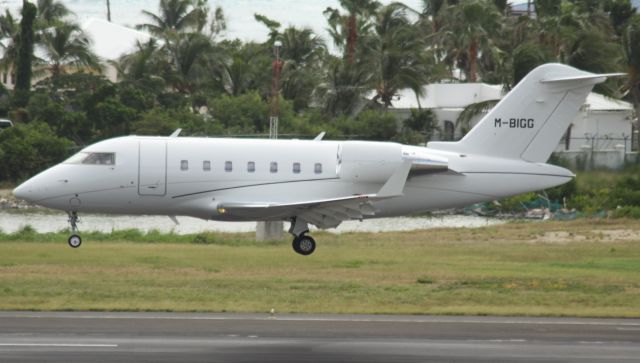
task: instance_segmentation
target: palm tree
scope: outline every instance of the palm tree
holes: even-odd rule
[[[426,54],[427,44],[425,35],[419,33],[419,28],[414,24],[410,22],[407,16],[407,7],[399,3],[393,3],[380,9],[375,16],[373,35],[367,39],[365,45],[366,50],[365,54],[367,58],[371,60],[371,65],[373,86],[376,92],[373,101],[382,104],[386,109],[392,105],[391,101],[399,89],[410,88],[419,96],[422,92],[422,86],[428,82],[430,72],[428,58]]]
[[[260,93],[262,97],[267,98],[269,94],[271,82],[271,74],[265,71],[271,68],[273,58],[272,55],[272,48],[267,45],[250,42],[242,44],[237,40],[232,42],[226,42],[222,45],[223,49],[222,53],[227,53],[227,55],[218,71],[212,73],[217,74],[223,90],[228,94],[234,96],[240,95],[248,92],[252,90],[256,90]]]
[[[134,81],[140,81],[151,78],[160,74],[165,74],[168,67],[165,54],[163,54],[163,50],[159,45],[157,40],[151,38],[148,42],[144,43],[137,42],[136,47],[136,51],[121,57],[116,64],[118,70],[119,78],[123,80]]]
[[[283,65],[281,82],[282,94],[285,99],[293,100],[295,110],[299,110],[307,107],[311,99],[312,92],[320,80],[323,59],[326,54],[326,47],[324,41],[309,28],[305,28],[299,29],[295,27],[289,27],[277,36],[282,42],[282,47],[280,55],[284,63]]]
[[[150,21],[149,23],[139,24],[136,28],[146,30],[157,36],[163,36],[168,32],[177,32],[193,30],[202,31],[203,21],[203,17],[206,20],[207,15],[206,2],[202,0],[160,0],[159,13],[155,14],[146,10],[141,11]]]
[[[14,68],[17,60],[17,41],[20,31],[19,26],[19,22],[16,21],[10,11],[7,9],[3,15],[0,15],[0,49],[2,49],[2,58],[0,58],[0,70],[7,72]]]
[[[444,43],[449,55],[449,61],[451,65],[455,65],[464,70],[467,82],[476,82],[478,78],[478,63],[481,56],[493,54],[491,48],[495,47],[495,38],[500,32],[502,22],[502,16],[494,4],[484,1],[468,1],[455,5],[449,6],[441,12],[441,16],[447,17],[448,21],[444,29]]]
[[[362,28],[366,29],[367,20],[373,15],[380,6],[380,2],[373,0],[340,0],[341,6],[348,11],[348,15],[342,15],[337,9],[327,8],[324,13],[327,18],[330,27],[329,31],[337,46],[344,46],[344,56],[350,64],[356,63],[356,53],[358,46],[358,39],[362,33]]]
[[[171,83],[176,90],[183,93],[194,93],[201,84],[207,79],[208,71],[207,63],[210,59],[208,56],[214,48],[210,38],[200,33],[176,33],[167,38],[169,42],[165,45],[168,54],[170,63],[172,67],[172,71],[167,80]]]
[[[47,65],[46,68],[50,73],[54,86],[60,75],[66,72],[66,67],[70,66],[75,67],[79,70],[84,69],[99,71],[101,70],[100,60],[91,50],[91,41],[76,24],[70,23],[57,22],[54,26],[43,31],[40,38],[39,47],[43,50],[44,60]]]
[[[628,26],[624,32],[622,41],[624,54],[624,62],[627,68],[628,77],[627,90],[634,105],[636,117],[640,117],[640,15],[634,15],[630,20]],[[636,118],[636,127],[640,129],[640,126]]]
[[[37,15],[38,19],[38,28],[44,28],[53,23],[60,20],[66,16],[72,14],[72,13],[62,2],[54,0],[37,0],[37,4],[36,4],[38,11]]]
[[[351,64],[343,59],[331,56],[328,60],[323,79],[314,92],[316,98],[320,100],[323,107],[323,112],[331,116],[344,115],[352,116],[357,112],[362,103],[362,97],[370,88],[372,78],[372,74],[368,64],[360,63]]]

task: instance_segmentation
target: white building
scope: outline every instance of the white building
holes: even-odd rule
[[[637,131],[633,125],[634,111],[631,104],[595,93],[591,93],[557,147],[555,154],[576,164],[587,163],[593,167],[601,167],[618,168],[631,155],[635,156],[637,149]],[[437,117],[440,129],[439,140],[454,140],[462,137],[460,128],[455,126],[458,117],[467,106],[476,103],[499,100],[503,97],[502,86],[477,83],[466,84],[431,84],[423,87],[423,95],[418,97],[409,89],[401,90],[394,99],[390,110],[401,120],[408,118],[412,109],[422,108],[432,110]],[[471,119],[471,126],[478,122],[483,115],[477,115]]]
[[[482,83],[443,83],[425,85],[422,90],[422,96],[417,97],[411,89],[404,89],[399,91],[392,101],[393,106],[389,110],[396,115],[399,120],[403,120],[411,116],[411,109],[429,109],[433,111],[439,123],[440,131],[438,140],[451,140],[458,139],[462,136],[460,130],[456,128],[456,122],[461,112],[471,104],[502,99],[502,87],[498,85],[490,85]],[[475,119],[476,123],[482,115],[478,115]]]
[[[117,81],[117,73],[116,68],[109,62],[118,60],[122,56],[137,50],[137,42],[144,43],[148,42],[152,38],[149,34],[101,19],[91,18],[81,25],[82,30],[92,42],[92,50],[101,60],[104,68],[102,73],[105,77],[113,82]],[[15,82],[14,76],[11,71],[7,71],[0,74],[0,82],[8,89],[13,89]],[[34,52],[38,57],[43,58],[44,54],[36,45]],[[32,83],[34,84],[46,77],[44,75],[38,78],[34,77]]]
[[[105,67],[104,72],[105,77],[113,82],[117,82],[117,72],[115,68],[109,61],[116,61],[122,56],[133,52],[137,50],[137,43],[147,43],[151,38],[150,34],[101,19],[92,18],[82,24],[82,28],[85,33],[92,41],[93,52],[102,59]]]

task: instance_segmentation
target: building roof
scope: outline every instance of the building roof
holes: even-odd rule
[[[634,107],[630,103],[620,100],[615,99],[599,94],[591,92],[588,96],[585,102],[585,106],[588,106],[589,110],[596,111],[632,111]]]
[[[404,89],[399,91],[397,95],[393,98],[392,105],[392,109],[432,108],[449,109],[462,109],[466,107],[470,104],[482,102],[490,100],[499,100],[502,96],[502,87],[498,85],[490,85],[482,83],[461,83],[459,84],[431,84],[427,85],[422,88],[422,95],[417,99],[415,93],[410,89]],[[375,93],[371,93],[369,98],[372,99]]]
[[[92,18],[83,23],[81,27],[85,33],[92,41],[92,48],[95,54],[105,60],[115,60],[125,54],[130,53],[136,49],[136,45],[138,41],[142,43],[148,42],[151,37],[149,34],[101,19]]]
[[[500,100],[503,96],[502,87],[499,85],[490,85],[482,83],[461,83],[459,84],[430,84],[422,87],[423,95],[417,98],[414,92],[410,89],[406,89],[400,90],[396,96],[394,96],[391,109],[399,110],[404,109],[426,108],[431,109],[463,109],[471,104],[493,100]],[[630,103],[608,97],[593,92],[588,95],[584,105],[591,111],[632,111],[634,107]],[[373,91],[368,94],[368,98],[372,99],[375,94]]]

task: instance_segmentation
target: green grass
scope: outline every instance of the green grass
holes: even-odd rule
[[[126,231],[109,234],[84,234],[84,245],[76,250],[67,247],[65,233],[39,234],[27,229],[14,234],[0,234],[0,309],[36,310],[203,311],[267,312],[272,308],[280,312],[451,314],[640,317],[640,237],[640,222],[625,220],[585,220],[571,222],[517,223],[474,229],[443,229],[396,233],[314,234],[320,245],[313,256],[305,257],[294,254],[288,240],[264,244],[254,242],[250,234],[202,234],[182,236]],[[566,238],[541,238],[555,232],[566,232]]]

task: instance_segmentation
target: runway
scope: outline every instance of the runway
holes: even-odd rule
[[[37,312],[0,312],[0,362],[289,362],[579,362],[628,362],[640,360],[640,319],[592,319],[546,318],[336,315],[160,313]]]

